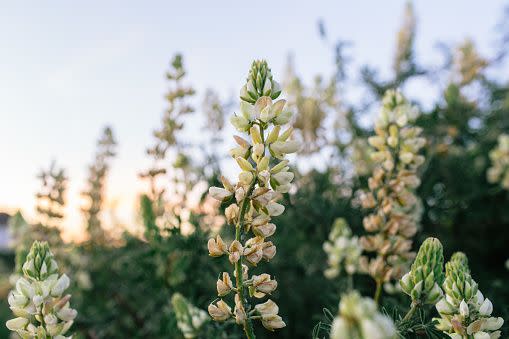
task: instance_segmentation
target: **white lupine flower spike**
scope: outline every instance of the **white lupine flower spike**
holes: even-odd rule
[[[333,321],[330,334],[330,339],[345,339],[349,338],[362,339],[394,339],[399,338],[397,334],[395,325],[389,317],[381,314],[377,309],[377,305],[371,298],[362,298],[357,291],[354,291],[342,296],[339,306],[339,313]]]
[[[437,323],[437,328],[453,338],[465,339],[474,338],[476,339],[481,338],[494,339],[501,338],[501,333],[500,329],[505,321],[499,317],[492,317],[493,306],[491,302],[488,298],[485,299],[483,295],[478,289],[478,285],[471,277],[467,258],[464,253],[458,252],[452,256],[450,261],[446,265],[446,273],[442,288],[446,294],[435,306],[441,317],[436,319]]]
[[[23,277],[19,278],[15,285],[15,289],[9,293],[8,302],[12,311],[17,317],[6,322],[6,327],[23,338],[72,338],[64,336],[71,326],[77,315],[76,310],[70,308],[70,295],[64,295],[65,290],[69,287],[70,281],[68,276],[64,274],[59,277],[58,266],[46,242],[35,241],[32,246],[23,266]]]
[[[369,190],[362,193],[361,202],[363,207],[372,211],[364,218],[363,225],[368,234],[361,238],[361,243],[365,251],[375,254],[363,258],[364,268],[377,283],[377,289],[375,295],[375,301],[379,301],[382,285],[401,278],[408,270],[411,260],[415,255],[411,250],[413,237],[417,231],[420,215],[420,206],[418,198],[414,191],[421,184],[416,172],[423,163],[424,157],[418,154],[427,141],[421,135],[421,129],[413,125],[418,114],[417,110],[407,102],[400,92],[389,89],[384,96],[381,110],[375,125],[375,135],[369,138],[368,142],[372,147],[371,158],[375,166],[372,175],[368,181]]]
[[[277,254],[276,246],[266,239],[275,234],[277,227],[271,219],[284,213],[285,207],[278,202],[283,194],[290,191],[294,176],[284,158],[288,154],[298,152],[300,143],[292,139],[292,128],[283,129],[283,125],[291,119],[291,114],[285,109],[286,101],[278,98],[281,91],[265,61],[255,61],[252,65],[246,85],[242,88],[240,110],[231,119],[231,123],[238,131],[247,135],[234,137],[237,145],[230,153],[240,169],[237,184],[231,184],[223,178],[223,187],[212,187],[208,190],[211,196],[226,205],[225,214],[227,223],[235,226],[235,239],[229,244],[224,243],[219,236],[209,240],[208,247],[211,256],[216,257],[227,255],[230,262],[234,267],[234,280],[224,271],[217,281],[218,296],[224,298],[209,306],[209,313],[215,321],[224,321],[233,316],[236,323],[243,327],[247,338],[255,338],[252,320],[259,320],[266,329],[272,331],[287,326],[279,315],[277,305],[271,300],[255,305],[256,299],[263,298],[275,291],[278,285],[275,278],[265,273],[249,276],[248,266],[260,266],[263,261],[269,261]]]

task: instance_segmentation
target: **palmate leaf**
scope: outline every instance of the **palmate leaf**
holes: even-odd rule
[[[450,336],[435,328],[436,322],[430,319],[427,315],[425,310],[421,309],[417,312],[417,316],[414,316],[411,320],[404,321],[401,316],[396,314],[394,310],[392,313],[392,316],[396,323],[398,334],[402,339],[422,338],[437,339],[446,339]]]
[[[323,311],[325,319],[324,321],[319,321],[314,327],[312,333],[312,338],[315,339],[324,339],[329,337],[329,335],[331,328],[332,322],[334,318],[334,316],[330,310],[324,307]]]

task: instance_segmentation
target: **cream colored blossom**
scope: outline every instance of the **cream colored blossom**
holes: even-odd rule
[[[233,288],[233,284],[229,274],[227,272],[223,272],[222,274],[222,278],[217,280],[216,286],[217,288],[218,296],[224,296],[228,294]]]
[[[244,307],[241,301],[239,294],[235,294],[235,306],[234,311],[235,319],[237,324],[242,325],[244,324],[247,318],[247,315]]]
[[[253,275],[252,278],[253,282],[252,283],[253,288],[258,292],[260,292],[264,294],[269,294],[273,292],[277,287],[277,281],[272,279],[271,278],[269,274],[264,273],[260,275]]]
[[[7,299],[11,309],[16,317],[6,322],[6,327],[23,338],[37,338],[41,337],[63,338],[72,325],[78,312],[70,307],[70,295],[63,294],[70,284],[69,278],[64,274],[59,277],[58,266],[46,242],[41,243],[37,241],[34,242],[23,266],[23,276],[18,279],[15,285],[15,289],[10,292]]]
[[[272,223],[267,223],[257,226],[253,226],[253,233],[256,235],[264,238],[272,236],[275,233],[276,229],[276,225]]]
[[[231,317],[232,313],[231,311],[231,307],[226,304],[221,298],[220,300],[215,303],[217,304],[210,304],[208,307],[208,311],[211,317],[216,321],[224,321]]]
[[[240,258],[244,250],[242,245],[239,241],[235,240],[231,243],[231,244],[229,248],[229,259],[232,264],[237,262]]]
[[[210,187],[209,190],[209,194],[215,199],[221,201],[223,201],[232,196],[232,192],[229,191],[223,188],[215,187]]]
[[[226,208],[225,211],[225,216],[229,224],[235,224],[239,213],[239,209],[238,205],[234,204],[232,204]]]
[[[217,235],[215,239],[213,238],[209,239],[208,243],[208,247],[209,255],[213,257],[217,257],[221,256],[226,253],[227,253],[227,247],[225,243],[223,241],[220,235]]]

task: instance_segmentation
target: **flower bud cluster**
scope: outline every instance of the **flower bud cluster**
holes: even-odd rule
[[[324,243],[323,248],[328,256],[328,267],[324,273],[327,278],[332,279],[338,276],[341,272],[345,271],[347,274],[352,275],[358,271],[360,259],[362,252],[362,248],[359,243],[359,238],[352,235],[352,232],[346,221],[342,218],[338,218],[334,223],[333,227],[329,235],[329,240]]]
[[[240,94],[240,99],[248,103],[254,104],[260,97],[265,96],[275,99],[281,94],[281,86],[273,79],[271,71],[266,61],[262,60],[257,60],[252,63],[252,65],[248,75],[247,82],[242,88]]]
[[[251,308],[248,302],[248,297],[262,298],[272,293],[277,288],[277,283],[269,274],[249,275],[248,265],[255,268],[262,260],[269,261],[276,255],[276,246],[268,239],[276,232],[276,226],[271,219],[284,213],[284,206],[277,201],[290,190],[294,175],[290,170],[285,155],[296,152],[300,146],[298,142],[291,139],[292,127],[283,130],[282,125],[289,121],[291,114],[285,110],[285,100],[274,101],[280,92],[265,61],[254,61],[246,84],[241,92],[240,114],[232,116],[231,122],[238,131],[247,133],[248,139],[238,136],[233,137],[238,145],[229,152],[237,163],[241,171],[235,184],[222,177],[223,187],[211,187],[208,194],[226,205],[225,214],[227,223],[235,226],[235,240],[228,244],[218,235],[208,242],[209,254],[215,258],[226,254],[231,264],[235,266],[234,280],[227,271],[222,273],[217,282],[218,297],[226,297],[231,291],[235,292],[235,305],[233,309],[222,299],[209,306],[209,313],[216,321],[223,321],[233,316],[238,324],[243,325],[249,338],[252,331],[251,318],[260,319],[265,328],[272,330],[286,326],[277,312],[278,306],[271,300]]]
[[[16,333],[22,338],[45,338],[49,337],[57,339],[71,338],[73,336],[65,337],[66,333],[72,325],[77,314],[76,310],[70,308],[70,295],[63,295],[64,291],[69,287],[70,279],[64,274],[59,277],[58,272],[58,266],[46,242],[39,242],[34,242],[23,266],[24,277],[20,277],[17,281],[14,290],[9,293],[8,300],[10,307],[16,318],[7,321],[6,325],[8,329]]]
[[[502,188],[509,190],[509,135],[503,134],[498,137],[498,144],[489,154],[492,165],[487,172],[487,180],[491,183],[499,183]]]
[[[434,238],[429,238],[424,241],[419,250],[410,272],[404,275],[400,282],[403,291],[410,296],[414,305],[419,305],[428,304],[432,305],[436,304],[443,295],[441,286],[445,278],[443,270],[444,261],[442,245],[438,239]]]
[[[484,298],[483,294],[479,291],[477,283],[471,277],[466,256],[462,253],[455,253],[446,265],[446,276],[443,286],[445,296],[436,304],[436,308],[442,318],[435,319],[438,321],[437,328],[448,334],[451,338],[458,339],[467,339],[471,338],[482,339],[496,339],[501,337],[500,329],[504,322],[503,318],[497,317],[490,317],[494,307],[488,298]]]
[[[393,279],[399,279],[408,268],[408,264],[415,254],[411,252],[412,238],[417,231],[418,219],[415,212],[419,206],[419,201],[414,192],[420,184],[420,180],[416,173],[419,166],[423,164],[424,157],[418,154],[427,141],[421,135],[421,129],[411,125],[415,120],[418,113],[415,108],[409,105],[400,93],[390,90],[385,94],[380,115],[375,125],[376,135],[369,138],[369,144],[375,149],[371,155],[372,159],[376,164],[373,174],[369,179],[369,191],[364,193],[361,197],[361,204],[365,208],[373,211],[363,219],[364,228],[369,234],[361,238],[361,244],[366,251],[376,253],[375,257],[371,259],[367,268],[370,275],[378,282],[387,282]]]
[[[185,339],[191,338],[195,338],[199,336],[200,331],[202,327],[209,319],[207,313],[203,310],[198,308],[192,304],[185,298],[179,293],[176,293],[172,296],[171,301],[176,317],[177,321],[177,325],[183,335]]]
[[[339,315],[333,320],[330,336],[331,339],[393,339],[398,338],[395,326],[391,318],[380,313],[377,309],[376,303],[371,298],[362,298],[358,292],[354,291],[343,296],[339,305]]]

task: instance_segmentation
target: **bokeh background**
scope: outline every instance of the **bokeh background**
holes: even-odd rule
[[[74,283],[72,301],[80,314],[74,328],[83,338],[181,338],[170,297],[178,292],[203,310],[214,297],[215,281],[223,264],[208,257],[205,245],[210,233],[221,232],[220,208],[206,197],[206,187],[217,182],[218,174],[236,175],[228,150],[233,144],[228,118],[238,109],[238,92],[253,59],[267,59],[295,113],[294,127],[306,147],[290,160],[299,176],[286,200],[287,212],[278,219],[278,257],[267,267],[280,281],[276,297],[289,326],[272,337],[309,338],[315,324],[326,320],[322,308],[335,312],[344,281],[325,279],[326,257],[322,247],[337,216],[345,218],[357,233],[362,233],[363,210],[358,206],[356,192],[365,187],[371,168],[366,142],[385,89],[399,88],[423,113],[418,123],[427,138],[426,161],[418,194],[424,205],[416,246],[429,234],[441,238],[447,255],[461,248],[469,256],[474,276],[505,320],[509,315],[509,292],[504,284],[508,277],[509,210],[507,189],[486,180],[490,151],[496,146],[498,135],[509,132],[509,67],[506,60],[509,38],[507,3],[503,1],[457,1],[373,1],[253,2],[94,2],[4,3],[0,5],[0,174],[1,316],[6,320],[10,313],[5,300],[16,261],[34,239],[48,239]],[[201,337],[239,337],[233,329],[209,325]],[[170,143],[155,132],[171,125],[173,138]],[[367,290],[372,288],[370,280],[358,276],[358,285]],[[154,146],[167,148],[163,158],[154,153]],[[165,111],[180,111],[170,121],[165,119]],[[401,301],[395,296],[390,302],[396,309]],[[8,337],[6,329],[0,329],[0,337]],[[146,216],[151,208],[157,218]]]

